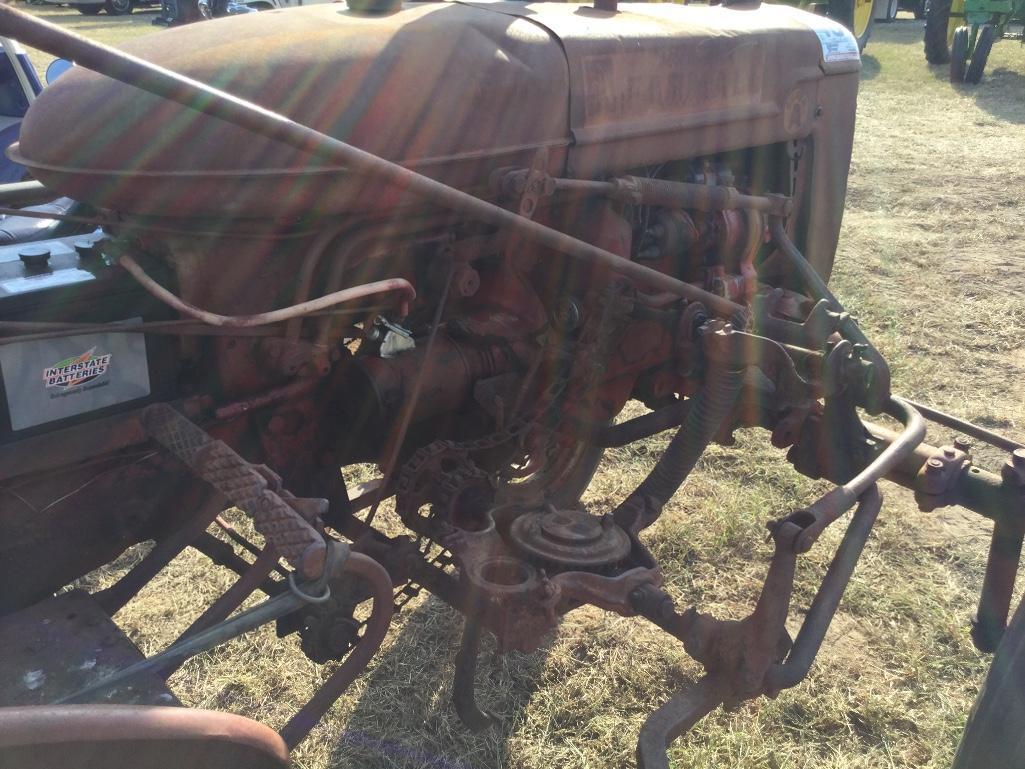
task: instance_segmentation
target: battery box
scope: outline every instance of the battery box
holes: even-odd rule
[[[0,342],[0,444],[176,397],[178,373],[178,342],[176,336],[103,330],[63,336],[50,336],[45,323],[118,324],[127,329],[142,322],[176,319],[175,313],[144,290],[130,275],[102,255],[102,242],[107,236],[99,230],[90,234],[51,239],[0,248],[0,327],[4,332]],[[34,336],[23,341],[9,341],[15,333]],[[15,323],[39,325],[17,327]]]

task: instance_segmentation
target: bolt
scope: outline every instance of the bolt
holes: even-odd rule
[[[927,460],[926,469],[927,474],[934,475],[941,473],[943,470],[944,465],[942,460],[934,457]]]
[[[966,436],[956,436],[953,441],[954,448],[958,450],[966,453],[970,451],[972,444]]]
[[[943,453],[945,458],[952,460],[956,457],[956,453],[954,448],[948,447],[943,447]]]

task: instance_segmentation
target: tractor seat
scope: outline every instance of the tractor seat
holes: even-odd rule
[[[14,769],[288,769],[288,749],[279,735],[268,727],[244,717],[220,712],[173,707],[125,705],[60,705],[0,708],[0,767]]]

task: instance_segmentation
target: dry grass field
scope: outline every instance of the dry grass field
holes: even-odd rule
[[[896,23],[878,26],[864,58],[857,131],[848,201],[833,286],[892,364],[897,391],[1025,439],[1025,50],[1016,40],[997,43],[980,87],[952,87],[943,68],[931,68],[923,61],[921,24],[903,16]],[[983,571],[989,526],[956,508],[920,514],[909,493],[888,485],[881,518],[809,680],[773,701],[760,701],[731,713],[715,712],[672,750],[673,766],[760,769],[841,769],[947,767],[989,659],[972,648],[967,629]],[[503,717],[500,729],[476,737],[460,726],[448,701],[460,618],[438,601],[422,597],[398,616],[384,647],[370,668],[294,756],[298,767],[611,768],[631,766],[637,732],[646,714],[699,671],[678,646],[640,621],[581,610],[537,654],[495,657],[486,643],[479,676],[480,700]],[[762,433],[751,432],[730,448],[713,448],[647,539],[665,567],[669,589],[680,606],[697,604],[722,616],[748,613],[771,553],[764,537],[764,521],[810,500],[820,486],[796,475]],[[279,726],[324,675],[289,642],[279,642],[267,631],[188,663],[171,682],[185,701],[193,706],[230,709]],[[210,570],[201,556],[184,555],[118,618],[145,651],[157,651],[185,627],[228,577]],[[609,452],[586,499],[595,511],[605,511],[636,485],[665,442],[665,437]],[[113,42],[150,31],[151,12],[128,18],[84,17],[66,8],[39,12],[90,37]],[[795,610],[806,607],[839,536],[831,531],[800,565]],[[938,431],[929,438],[945,443],[951,434]]]

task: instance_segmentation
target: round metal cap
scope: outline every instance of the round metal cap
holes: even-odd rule
[[[51,253],[49,247],[44,245],[35,245],[29,244],[22,247],[19,251],[19,257],[26,267],[32,269],[40,269],[46,267],[50,259]]]
[[[550,510],[526,513],[516,518],[510,526],[509,535],[515,547],[527,556],[559,567],[593,569],[611,565],[625,558],[629,553],[631,545],[628,534],[608,516],[599,518],[578,510]]]

